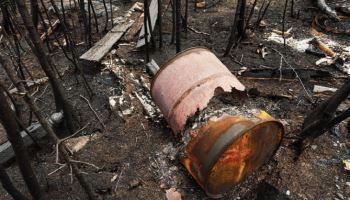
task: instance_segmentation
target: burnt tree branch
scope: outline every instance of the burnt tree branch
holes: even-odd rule
[[[14,71],[11,66],[10,61],[0,52],[0,64],[2,65],[13,84],[18,89],[19,93],[24,94],[24,100],[37,118],[39,122],[47,133],[51,139],[54,143],[58,143],[60,141],[52,128],[49,123],[39,109],[32,98],[28,93],[24,86],[24,83],[17,78]],[[77,179],[87,194],[90,200],[95,199],[96,198],[90,186],[81,173],[79,169],[75,163],[71,163],[69,155],[67,151],[67,148],[63,143],[59,148],[61,154],[65,162],[71,165],[74,174]]]
[[[16,116],[15,112],[11,108],[10,104],[8,103],[7,98],[4,93],[4,91],[0,90],[0,120],[7,134],[7,137],[11,144],[16,156],[16,160],[21,173],[31,195],[36,199],[43,199],[43,194],[40,186],[32,168],[31,165],[27,151],[20,133],[20,129],[16,121]]]

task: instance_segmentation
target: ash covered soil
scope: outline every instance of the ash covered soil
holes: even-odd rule
[[[280,66],[281,56],[274,49],[280,52],[294,69],[321,69],[314,64],[319,57],[298,52],[287,46],[266,41],[272,29],[282,29],[283,2],[274,0],[264,18],[264,25],[248,33],[248,37],[233,51],[231,57],[222,57],[228,39],[236,1],[223,0],[207,10],[194,10],[192,2],[189,7],[189,27],[211,35],[199,34],[189,30],[183,34],[182,49],[198,46],[208,47],[249,90],[255,88],[262,93],[271,94],[276,97],[249,96],[241,105],[250,108],[260,108],[284,123],[286,130],[285,137],[281,146],[273,158],[250,178],[227,193],[223,199],[350,199],[350,172],[344,169],[343,160],[349,159],[349,132],[346,128],[346,122],[341,123],[331,131],[317,138],[310,148],[306,149],[297,161],[293,160],[293,153],[290,145],[300,132],[304,117],[316,107],[309,99],[319,102],[327,98],[331,94],[315,95],[312,91],[314,84],[339,88],[347,78],[345,74],[333,67],[321,67],[331,73],[331,77],[315,78],[306,77],[286,79],[259,79],[240,76],[238,72],[244,67],[251,69],[276,68]],[[174,137],[171,131],[162,117],[149,118],[137,96],[146,94],[152,78],[146,71],[143,51],[135,51],[134,47],[127,45],[115,45],[115,53],[106,55],[101,65],[86,65],[86,76],[95,94],[90,103],[107,127],[104,131],[87,104],[79,95],[87,96],[82,84],[77,84],[71,69],[66,72],[62,79],[68,95],[81,120],[81,126],[91,123],[77,138],[88,142],[74,154],[78,160],[94,164],[97,168],[90,165],[80,164],[80,168],[100,199],[165,199],[165,191],[174,186],[181,194],[183,199],[208,199],[206,195],[178,160],[179,138]],[[66,168],[48,175],[60,166],[55,165],[55,146],[47,138],[39,142],[43,149],[30,148],[32,163],[40,182],[46,193],[46,199],[87,199],[86,195],[75,178],[71,180],[70,169]],[[296,0],[295,10],[299,17],[291,18],[288,10],[286,18],[286,28],[294,27],[291,32],[294,38],[301,39],[310,37],[310,27],[313,17],[318,12],[306,1]],[[168,1],[164,1],[164,49],[152,51],[151,56],[160,66],[175,55],[175,45],[171,44],[171,6],[167,10]],[[50,87],[44,84],[39,87],[38,104],[46,114],[52,113],[54,107],[53,97]],[[28,194],[16,165],[11,163],[7,171],[18,188]],[[58,50],[53,56],[61,72],[71,65]],[[117,103],[122,95],[125,103],[110,109],[109,101],[110,96],[115,96]],[[342,45],[349,45],[348,36],[328,35]],[[255,52],[261,42],[269,52],[264,59]],[[122,10],[130,8],[134,2],[124,3],[115,0],[114,4]],[[36,62],[27,57],[26,62],[34,72],[38,68]],[[0,199],[11,199],[8,195],[0,187]],[[349,107],[350,103],[346,101],[342,106],[343,109]],[[35,76],[39,78],[44,75],[38,71]],[[81,44],[81,52],[88,48]],[[256,21],[256,13],[252,21]]]

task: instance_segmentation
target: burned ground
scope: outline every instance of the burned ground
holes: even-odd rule
[[[350,199],[350,173],[344,169],[343,160],[349,159],[349,132],[346,128],[346,122],[341,123],[330,131],[320,137],[295,161],[290,145],[300,132],[302,123],[306,115],[315,108],[313,102],[319,102],[327,98],[330,94],[314,94],[312,90],[314,85],[320,85],[339,88],[349,77],[334,66],[322,67],[314,65],[319,58],[267,40],[273,28],[281,30],[281,21],[284,4],[274,0],[266,15],[263,25],[248,34],[238,47],[231,52],[232,56],[222,57],[226,46],[234,13],[235,1],[223,0],[207,10],[195,9],[190,3],[189,27],[207,34],[196,33],[190,30],[183,34],[182,49],[198,46],[208,47],[250,91],[258,91],[259,95],[251,95],[240,105],[249,108],[260,108],[283,122],[287,131],[281,146],[271,161],[249,179],[225,195],[226,199]],[[144,81],[148,87],[152,78],[146,71],[143,50],[136,50],[124,40],[115,46],[115,52],[107,55],[100,64],[85,64],[87,78],[95,94],[91,101],[91,105],[102,119],[107,129],[103,130],[87,104],[80,96],[86,93],[81,83],[76,83],[74,74],[70,68],[70,64],[59,50],[51,54],[61,72],[65,71],[63,78],[64,86],[74,107],[79,114],[81,126],[90,123],[87,129],[82,132],[79,136],[88,136],[87,144],[75,154],[78,160],[95,164],[98,168],[84,164],[80,165],[84,175],[99,195],[99,199],[165,199],[165,189],[174,187],[181,192],[183,199],[207,199],[206,195],[188,173],[176,157],[179,149],[178,138],[174,137],[164,119],[150,119],[134,92],[139,87],[134,80]],[[47,194],[46,199],[86,199],[85,193],[75,179],[71,180],[70,169],[65,168],[51,175],[47,175],[59,167],[55,163],[55,146],[45,138],[39,142],[43,149],[30,148],[32,164],[40,182]],[[295,39],[311,38],[310,29],[313,18],[318,12],[306,1],[297,0],[294,7],[299,17],[291,18],[289,12],[286,19],[286,28],[293,28],[291,32]],[[288,78],[280,78],[253,78],[239,75],[243,67],[249,69],[264,69],[279,68],[281,57],[279,51],[299,74],[300,79],[292,75]],[[169,3],[164,0],[164,48],[152,51],[151,57],[160,65],[175,55],[175,45],[171,44],[171,8],[166,9]],[[38,98],[37,103],[47,116],[54,111],[52,90],[45,84],[38,86],[38,92],[33,96]],[[10,163],[8,172],[17,187],[22,191],[27,191],[16,165]],[[38,69],[38,64],[28,53],[24,63],[34,72],[35,78],[40,78],[44,75]],[[128,106],[110,109],[109,96],[124,96]],[[328,34],[329,38],[345,46],[349,46],[349,36]],[[135,2],[124,2],[113,2],[119,9],[115,15],[123,16],[121,11],[129,9]],[[268,53],[264,59],[255,52],[261,42],[267,49]],[[319,76],[312,76],[315,70],[327,71],[331,75]],[[10,199],[7,193],[0,188],[0,199]],[[350,103],[348,99],[339,109],[349,108]],[[82,53],[88,48],[81,44],[78,49]],[[132,108],[129,114],[119,115],[128,108]],[[283,69],[290,70],[290,66],[282,65]],[[146,93],[147,89],[143,88],[140,94]],[[297,70],[308,69],[305,73]],[[253,22],[257,19],[254,15]],[[95,41],[100,37],[96,36]]]

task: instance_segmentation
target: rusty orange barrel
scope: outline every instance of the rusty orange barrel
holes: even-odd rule
[[[182,131],[184,138],[190,138],[189,142],[185,144],[182,161],[186,168],[189,172],[210,197],[221,197],[226,192],[250,175],[260,167],[272,157],[280,145],[284,132],[284,126],[264,111],[259,111],[258,113],[241,116],[231,116],[235,113],[226,113],[214,121],[211,117],[208,122],[204,122],[198,129],[192,129],[188,128],[184,130],[188,118],[192,116],[197,112],[207,107],[209,102],[214,96],[224,92],[231,92],[233,89],[244,92],[245,88],[237,79],[220,61],[216,56],[207,49],[203,48],[192,48],[182,52],[166,63],[162,69],[155,75],[151,88],[151,94],[153,99],[161,111],[175,134]]]
[[[190,173],[211,198],[220,197],[226,192],[250,175],[270,159],[274,154],[280,145],[284,132],[283,125],[263,111],[259,112],[255,117],[233,116],[227,116],[214,122],[210,121],[205,125],[198,129],[192,130],[191,139],[185,150],[185,156],[182,161],[187,169]]]
[[[175,134],[184,128],[188,117],[193,115],[196,111],[205,108],[208,103],[215,93],[222,92],[229,92],[234,88],[243,92],[245,88],[237,79],[215,55],[206,48],[191,48],[178,54],[161,68],[155,76],[151,88],[151,95]]]

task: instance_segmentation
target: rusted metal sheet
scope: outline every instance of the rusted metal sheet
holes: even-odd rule
[[[180,53],[163,66],[154,78],[151,89],[151,94],[155,102],[159,107],[174,133],[177,133],[184,128],[188,117],[194,115],[196,111],[201,110],[206,107],[206,106],[212,97],[222,92],[230,92],[233,88],[240,91],[244,91],[245,88],[237,79],[223,64],[212,52],[205,48],[191,48]]]
[[[184,165],[190,173],[206,192],[209,197],[219,197],[255,171],[273,156],[275,152],[279,147],[284,133],[284,129],[282,124],[274,119],[265,112],[261,111],[256,118],[248,118],[240,116],[227,116],[215,122],[211,121],[206,125],[196,130],[191,131],[191,139],[185,150],[185,156],[183,160]]]

